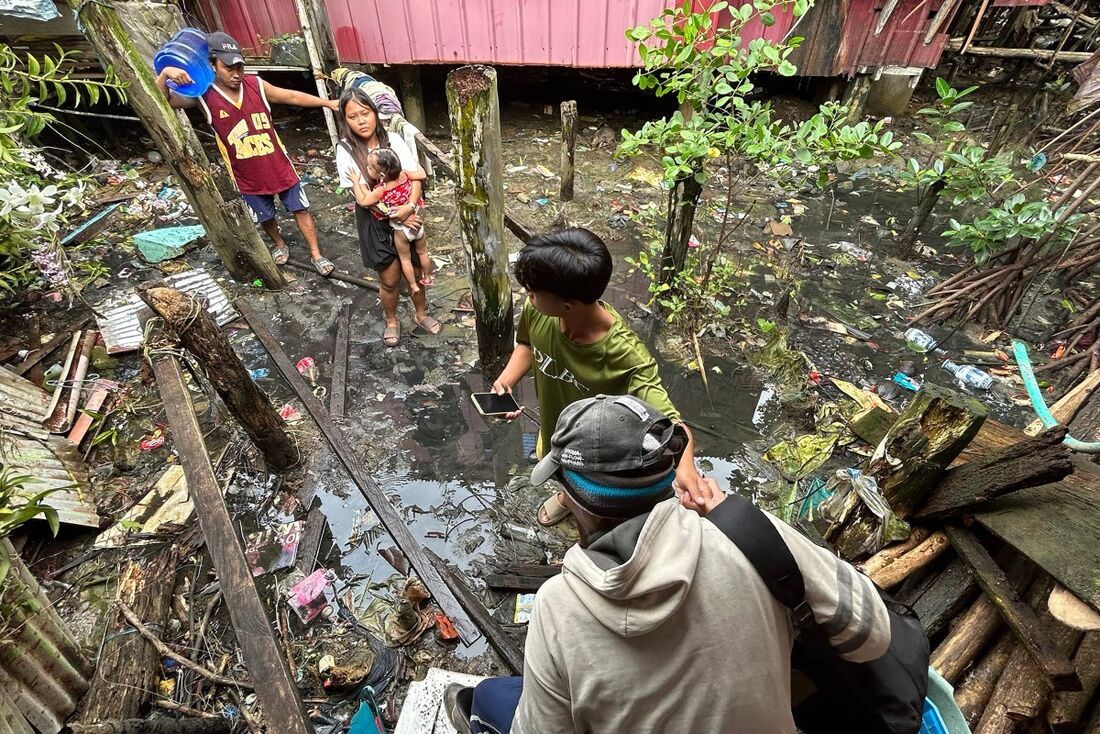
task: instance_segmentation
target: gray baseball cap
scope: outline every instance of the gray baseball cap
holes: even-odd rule
[[[531,480],[534,485],[541,485],[553,477],[562,467],[584,474],[606,474],[639,470],[659,464],[671,457],[678,458],[687,445],[687,435],[684,429],[647,402],[630,395],[615,396],[599,395],[571,403],[559,415],[548,453],[532,470]]]
[[[210,52],[216,56],[227,66],[232,66],[245,63],[240,47],[237,41],[227,33],[220,31],[207,34],[206,39]]]

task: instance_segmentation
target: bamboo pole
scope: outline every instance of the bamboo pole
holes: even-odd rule
[[[313,17],[312,6],[307,5],[305,0],[294,0],[295,7],[310,62],[311,71],[314,77],[317,94],[321,99],[328,100],[329,96],[323,66],[317,45],[317,37],[315,33],[316,24]],[[322,108],[333,151],[337,147],[339,140],[334,113],[330,108]]]
[[[507,248],[504,240],[503,161],[496,71],[490,67],[470,64],[448,73],[446,88],[453,143],[455,151],[456,197],[463,243],[471,285],[481,368],[486,375],[497,375],[506,363],[514,344],[513,310]]]

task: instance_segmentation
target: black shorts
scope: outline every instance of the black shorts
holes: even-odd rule
[[[394,231],[388,220],[377,220],[370,211],[356,204],[356,223],[362,259],[365,267],[380,271],[385,270],[398,257],[393,241]]]

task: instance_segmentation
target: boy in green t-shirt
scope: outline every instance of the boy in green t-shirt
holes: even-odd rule
[[[637,396],[681,424],[681,418],[660,381],[656,362],[642,343],[610,305],[600,301],[612,274],[612,259],[604,243],[591,231],[581,228],[568,228],[537,237],[523,248],[514,267],[515,276],[528,295],[519,320],[515,351],[491,389],[498,394],[508,393],[527,374],[533,370],[541,423],[537,451],[539,458],[548,447],[560,413],[569,403],[600,394]],[[693,461],[693,443],[691,439],[676,473],[676,489],[696,497],[701,479]],[[569,514],[557,496],[550,498],[539,510],[537,521],[544,526],[554,525]]]

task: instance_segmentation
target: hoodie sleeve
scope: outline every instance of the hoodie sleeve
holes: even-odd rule
[[[768,516],[786,543],[794,558],[804,579],[806,598],[814,613],[815,619],[827,634],[833,647],[842,658],[854,662],[865,662],[879,658],[888,650],[891,636],[888,612],[872,582],[848,563],[838,558],[831,552],[814,544],[794,528],[770,514]]]
[[[554,605],[550,603],[552,584],[564,581],[559,577],[545,584],[537,595],[528,628],[525,649],[522,693],[511,729],[511,734],[563,734],[575,732],[567,682],[554,660],[562,659],[552,650],[556,637],[554,620],[548,608]]]

